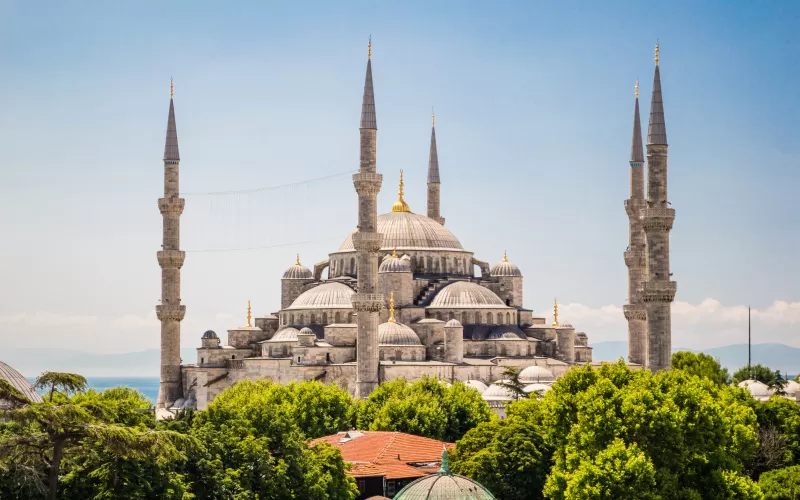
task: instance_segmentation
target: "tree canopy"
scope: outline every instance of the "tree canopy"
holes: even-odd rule
[[[490,409],[478,392],[460,382],[455,382],[449,386],[435,378],[426,377],[409,384],[405,379],[396,379],[382,384],[365,400],[360,401],[357,406],[357,428],[365,430],[383,430],[404,432],[447,441],[454,441],[462,437],[466,432],[479,424],[490,420],[492,414]]]
[[[709,379],[720,385],[728,384],[730,379],[727,368],[722,367],[718,361],[709,355],[702,353],[697,353],[686,351],[680,351],[672,354],[672,368],[683,370],[690,374]]]
[[[748,366],[742,367],[735,371],[732,377],[732,381],[735,385],[745,380],[755,380],[764,383],[770,387],[774,387],[777,381],[776,378],[777,372],[766,366],[759,364]]]
[[[764,495],[765,500],[800,500],[800,466],[793,466],[765,472],[759,479],[758,483]]]

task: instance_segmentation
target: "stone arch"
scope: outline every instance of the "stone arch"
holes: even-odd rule
[[[310,316],[310,324],[316,324],[316,315],[315,313],[311,313]]]
[[[351,312],[349,312],[347,317],[348,323],[353,323],[353,313]]]
[[[448,320],[456,319],[455,318],[455,313],[452,311],[450,311],[448,315]]]
[[[397,360],[402,360],[403,356],[401,355],[403,354],[401,349],[396,349],[394,352],[394,359]]]
[[[490,312],[488,312],[487,315],[487,324],[491,325],[492,323],[493,325],[493,314]]]
[[[427,263],[426,272],[430,273],[431,272],[433,271],[433,260],[432,256],[428,256],[427,259]]]
[[[351,257],[350,262],[350,268],[348,268],[352,271],[348,274],[355,274],[356,272],[355,258],[353,257]]]
[[[475,314],[475,324],[481,324],[482,322],[482,315],[480,311],[476,311]]]
[[[512,313],[508,312],[506,314],[506,324],[512,324],[511,321],[511,314]]]
[[[289,324],[294,324],[294,315],[292,312],[289,316]]]
[[[322,315],[322,323],[323,325],[327,325],[328,323],[328,317],[327,312],[323,312]]]
[[[337,324],[341,323],[340,322],[340,312],[336,311],[334,315],[334,322]]]

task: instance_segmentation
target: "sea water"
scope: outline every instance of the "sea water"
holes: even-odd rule
[[[159,388],[159,377],[87,377],[88,388],[100,391],[116,387],[127,387],[137,390],[153,403],[156,401]],[[35,378],[28,378],[31,383],[35,382]],[[44,389],[39,391],[41,394],[47,391]]]

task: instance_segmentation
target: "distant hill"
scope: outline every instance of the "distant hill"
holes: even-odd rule
[[[105,354],[91,353],[77,350],[42,348],[11,348],[3,347],[0,351],[0,360],[12,366],[27,377],[35,377],[45,371],[58,371],[78,373],[85,376],[130,377],[158,377],[160,372],[160,351],[155,349],[126,353]],[[192,348],[185,348],[181,350],[182,360],[187,363],[194,362],[196,358],[196,350]]]
[[[762,364],[789,374],[800,374],[800,348],[774,343],[752,344],[752,364]],[[748,348],[747,344],[734,344],[731,345],[699,350],[686,348],[674,348],[672,352],[683,351],[703,352],[714,357],[732,373],[737,369],[747,364]],[[621,357],[627,359],[627,341],[611,341],[592,344],[594,360],[615,360]]]

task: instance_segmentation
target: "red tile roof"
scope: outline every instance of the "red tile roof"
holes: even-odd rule
[[[443,445],[453,449],[454,444],[423,437],[397,432],[371,431],[351,431],[323,437],[311,441],[310,445],[324,441],[340,449],[344,460],[352,463],[352,469],[347,473],[354,477],[384,476],[388,479],[411,478],[420,477],[437,472],[439,470]]]

